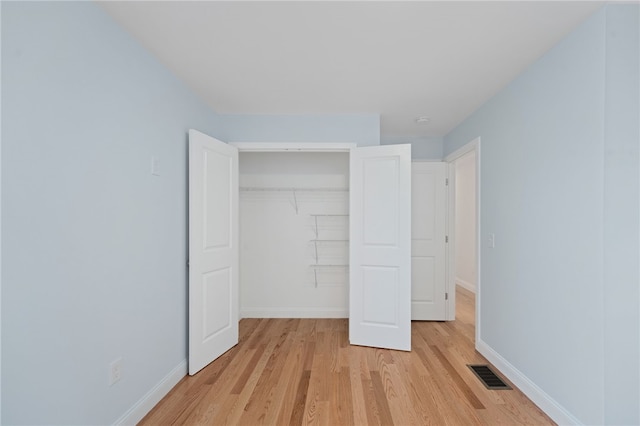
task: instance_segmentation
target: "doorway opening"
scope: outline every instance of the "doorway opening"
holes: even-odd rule
[[[453,236],[448,255],[451,260],[449,270],[449,284],[455,288],[456,298],[456,305],[455,309],[458,319],[469,323],[474,320],[476,342],[478,339],[481,322],[480,311],[480,226],[480,138],[478,137],[447,156],[444,160],[449,163],[449,179],[453,184],[450,191],[449,223],[453,229]]]

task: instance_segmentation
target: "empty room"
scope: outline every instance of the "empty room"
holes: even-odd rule
[[[639,2],[259,1],[4,1],[0,2],[1,41],[0,244],[0,423],[10,425],[318,424],[339,425],[511,424],[640,425],[640,6]]]

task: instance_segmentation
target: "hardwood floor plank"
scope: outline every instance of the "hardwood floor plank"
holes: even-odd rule
[[[295,394],[296,384],[303,370],[304,366],[305,350],[303,341],[298,333],[291,333],[293,343],[284,363],[284,367],[272,392],[272,402],[267,411],[265,417],[265,424],[283,424],[277,422],[281,414],[283,418],[288,417],[292,409],[291,403]]]
[[[273,350],[262,373],[257,382],[254,390],[246,404],[244,412],[240,419],[240,423],[250,425],[264,424],[269,409],[274,402],[274,390],[278,383],[278,380],[285,366],[286,356],[291,344],[291,340],[289,332],[293,324],[287,321],[277,321],[280,323],[276,334],[275,345]]]
[[[231,394],[240,394],[254,370],[259,360],[262,356],[267,346],[263,343],[256,348],[252,357],[242,374],[238,378],[234,386],[231,391]]]
[[[246,356],[238,359],[239,362],[233,364],[229,369],[232,373],[219,380],[216,385],[211,387],[204,399],[196,409],[192,410],[191,415],[178,420],[179,424],[189,425],[194,424],[211,424],[214,420],[218,423],[223,424],[225,423],[224,419],[228,416],[230,408],[235,406],[239,397],[231,392],[234,386],[235,379],[240,373],[247,368],[254,352],[261,347],[255,349],[244,348]],[[274,345],[268,345],[263,351],[263,357],[269,357]],[[259,376],[263,366],[259,366],[256,376]]]
[[[484,406],[469,387],[464,381],[456,370],[438,348],[433,345],[431,348],[438,358],[440,362],[448,371],[450,376],[465,396],[471,405],[476,409],[484,409]]]
[[[307,341],[306,343],[305,341],[304,354],[304,358],[303,369],[306,370],[311,370],[313,364],[313,360],[315,352],[315,341]]]
[[[301,320],[296,331],[300,334],[307,337],[309,340],[314,341],[316,340],[317,324],[315,319],[306,319],[302,321]]]
[[[197,397],[181,415],[175,419],[175,424],[198,424],[198,418],[205,416],[205,413],[213,414],[213,409],[223,403],[224,399],[231,389],[232,383],[238,372],[244,369],[250,358],[249,354],[253,354],[252,350],[243,345],[238,345],[220,357],[228,360],[224,364],[224,369],[219,371],[214,377],[209,378],[204,382],[207,386],[199,390],[194,387],[191,391]]]
[[[248,349],[255,349],[262,340],[263,336],[268,332],[270,328],[275,327],[278,323],[264,319],[258,319],[255,328],[251,329],[247,326],[245,328],[248,334],[249,333],[251,334],[246,337]],[[251,323],[255,323],[255,319],[250,319]],[[244,319],[240,321],[242,327]]]
[[[350,352],[349,361],[350,383],[352,395],[352,402],[353,406],[352,411],[355,425],[362,425],[367,424],[367,414],[365,397],[365,393],[363,387],[363,381],[370,380],[369,369],[364,356],[364,352],[361,347],[353,347]]]
[[[373,393],[375,397],[374,401],[377,406],[377,410],[381,426],[382,425],[392,425],[394,424],[389,405],[386,391],[379,371],[371,371],[371,384],[373,389]]]
[[[317,425],[321,424],[322,401],[317,398],[317,393],[312,394],[308,390],[307,399],[305,405],[305,410],[303,418],[301,425],[306,426],[313,425]]]
[[[373,380],[371,379],[362,378],[361,381],[364,398],[367,422],[366,424],[371,425],[375,425],[379,426],[383,425],[382,420],[379,413],[379,409],[378,405],[376,401],[376,395],[373,386]]]
[[[279,380],[281,389],[277,395],[279,408],[274,405],[274,409],[278,408],[276,420],[276,424],[281,425],[289,423],[294,407],[297,402],[299,379],[304,373],[304,371],[310,371],[311,363],[308,359],[309,355],[308,353],[310,349],[309,344],[314,342],[308,342],[305,335],[295,331],[295,342],[288,356],[287,365],[284,376]],[[267,419],[271,419],[270,415]],[[305,388],[305,395],[307,391]]]
[[[240,419],[243,415],[248,402],[255,389],[256,385],[264,370],[271,355],[274,345],[264,345],[264,343],[256,348],[257,352],[261,346],[265,346],[261,356],[251,374],[248,378],[241,392],[237,395],[231,395],[220,408],[217,417],[213,418],[210,424],[233,425],[240,424]]]
[[[327,401],[329,397],[328,383],[324,379],[325,375],[329,374],[329,371],[326,365],[325,356],[321,354],[314,356],[314,361],[312,366],[309,389],[308,393],[308,397],[319,401]]]
[[[305,411],[305,406],[309,384],[311,372],[310,370],[304,370],[299,380],[296,392],[296,396],[289,422],[290,425],[293,426],[301,425],[302,423]]]
[[[421,377],[428,377],[430,374],[421,361],[416,351],[393,356],[395,357],[399,369],[403,370],[406,377],[404,381],[408,398],[405,403],[410,404],[415,414],[415,424],[424,425],[441,425],[445,423],[440,411],[435,403],[432,393],[424,386],[422,381],[415,379]]]
[[[444,369],[439,364],[434,354],[430,351],[426,353],[427,346],[414,349],[420,359],[430,373],[429,376],[420,376],[423,385],[427,390],[427,395],[430,395],[434,404],[437,408],[437,411],[441,412],[446,424],[458,425],[465,424],[480,424],[480,421],[475,412],[469,404],[460,402],[464,397],[449,377],[440,371]]]
[[[433,396],[423,384],[422,380],[411,380],[408,389],[410,401],[416,412],[417,420],[416,424],[423,425],[441,425],[446,424],[442,411],[437,409],[437,405]]]
[[[382,377],[386,395],[388,400],[388,404],[395,424],[402,425],[416,425],[420,424],[415,408],[412,403],[407,389],[405,383],[409,384],[409,378],[398,364],[390,364],[387,371],[389,373],[387,377]]]
[[[340,415],[341,424],[350,425],[355,425],[353,405],[351,383],[351,375],[349,367],[342,367],[341,373],[339,379],[340,381],[338,389],[339,389],[338,398],[341,416]]]
[[[338,330],[331,330],[326,333],[327,344],[328,346],[328,352],[329,356],[327,359],[329,371],[336,373],[336,372],[340,372],[341,368],[339,357],[340,341],[340,335]]]
[[[465,365],[472,363],[489,363],[475,349],[475,301],[473,293],[457,289],[457,320],[448,322],[412,322],[412,352],[404,352],[349,345],[347,319],[243,319],[240,323],[238,344],[194,376],[185,377],[174,388],[139,424],[144,425],[324,425],[331,426],[354,425],[449,425],[456,426],[479,425],[549,425],[554,423],[517,389],[506,391],[488,391]]]
[[[337,425],[346,425],[344,426],[354,425],[352,394],[350,376],[350,371],[349,367],[342,367],[339,373],[334,373],[331,379],[332,389],[330,402],[329,406],[330,410],[330,424]]]

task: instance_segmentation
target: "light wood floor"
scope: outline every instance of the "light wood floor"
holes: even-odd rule
[[[474,348],[474,294],[459,288],[457,292],[457,320],[452,322],[412,322],[412,352],[402,352],[348,345],[348,322],[344,319],[243,319],[240,323],[240,343],[193,377],[186,377],[142,420],[141,425],[299,425],[303,424],[338,425],[484,425],[554,424],[518,390],[487,390],[465,365],[469,363],[488,363]]]

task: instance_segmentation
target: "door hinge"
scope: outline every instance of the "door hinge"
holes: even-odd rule
[[[449,178],[446,178],[445,181],[445,185],[448,186],[449,184]]]
[[[445,293],[445,300],[448,300],[448,293]]]
[[[448,240],[448,236],[445,236],[445,243],[448,243],[449,239]]]

